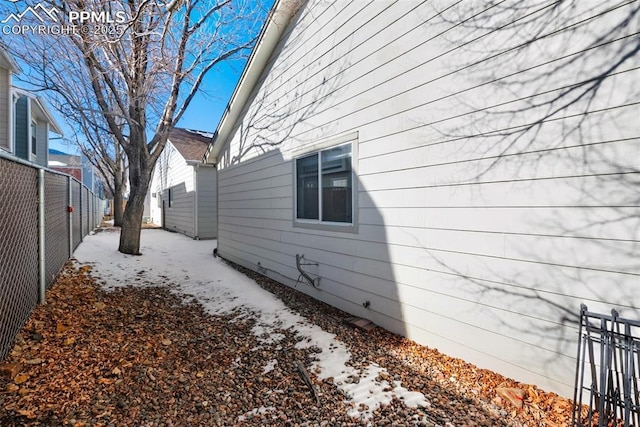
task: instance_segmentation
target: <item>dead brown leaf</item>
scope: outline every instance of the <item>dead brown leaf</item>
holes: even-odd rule
[[[14,383],[19,385],[25,383],[29,378],[29,376],[25,374],[17,374],[14,379]]]
[[[35,410],[26,410],[22,409],[24,410],[18,410],[17,412],[18,414],[28,418],[29,419],[35,419],[37,416],[34,411]]]

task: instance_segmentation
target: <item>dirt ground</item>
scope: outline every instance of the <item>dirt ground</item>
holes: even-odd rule
[[[286,305],[344,342],[352,353],[352,364],[360,366],[376,363],[387,368],[391,380],[397,380],[410,390],[423,392],[429,403],[426,407],[410,408],[396,400],[376,411],[372,419],[364,420],[348,417],[346,399],[330,380],[321,381],[308,372],[318,397],[316,401],[297,368],[298,362],[307,367],[315,349],[294,347],[300,338],[290,328],[277,332],[287,337],[276,345],[258,345],[250,315],[211,316],[193,299],[162,283],[146,288],[126,287],[107,292],[97,285],[88,267],[70,263],[47,294],[47,304],[37,307],[20,333],[0,372],[0,426],[203,426],[220,425],[345,426],[349,425],[504,426],[567,426],[571,419],[571,402],[533,386],[523,385],[377,328],[368,333],[344,323],[347,314],[312,299],[303,294],[236,266],[282,300]],[[523,409],[518,409],[496,394],[497,387],[513,387],[523,391]],[[277,360],[275,368],[265,373],[265,360]]]

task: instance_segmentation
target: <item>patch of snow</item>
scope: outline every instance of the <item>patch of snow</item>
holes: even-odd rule
[[[275,359],[273,359],[266,364],[263,370],[263,374],[266,374],[270,372],[275,369],[276,364],[277,366],[278,361]]]
[[[194,240],[183,235],[156,229],[144,229],[141,238],[141,256],[126,255],[118,252],[119,233],[99,233],[86,237],[74,253],[77,260],[93,266],[93,274],[110,288],[132,285],[137,286],[171,285],[177,293],[186,294],[198,300],[208,312],[214,315],[235,313],[240,318],[252,318],[256,322],[252,331],[262,343],[277,343],[284,337],[276,331],[290,328],[303,338],[295,347],[301,348],[316,347],[320,349],[310,369],[322,380],[333,378],[333,383],[349,397],[346,403],[353,407],[347,411],[350,416],[366,420],[371,418],[374,410],[396,397],[412,407],[428,405],[424,395],[404,389],[398,381],[391,383],[384,379],[388,375],[385,368],[374,364],[358,369],[347,364],[352,356],[347,347],[332,334],[325,331],[290,309],[279,299],[259,286],[254,280],[230,267],[219,258],[213,258],[212,251],[216,244],[215,240]]]
[[[238,416],[238,421],[245,421],[248,419],[250,419],[255,416],[261,414],[265,414],[265,413],[274,411],[277,409],[274,407],[265,407],[263,406],[259,408],[255,408],[248,412],[247,412],[243,415]]]
[[[210,132],[197,130],[189,129],[184,129],[187,131],[191,133],[197,134],[202,136],[206,138],[213,138],[214,133]]]
[[[231,365],[232,368],[237,368],[241,366],[241,357],[239,356],[235,358]]]

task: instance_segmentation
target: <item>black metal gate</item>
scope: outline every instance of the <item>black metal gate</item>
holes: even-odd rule
[[[610,315],[589,312],[586,305],[581,305],[580,327],[574,395],[574,407],[571,426],[581,427],[632,426],[640,427],[640,321],[621,318],[614,309]]]

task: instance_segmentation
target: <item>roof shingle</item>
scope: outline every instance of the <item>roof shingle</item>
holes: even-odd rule
[[[180,128],[173,128],[169,134],[169,140],[186,160],[201,161],[212,138],[212,134],[207,132]]]

